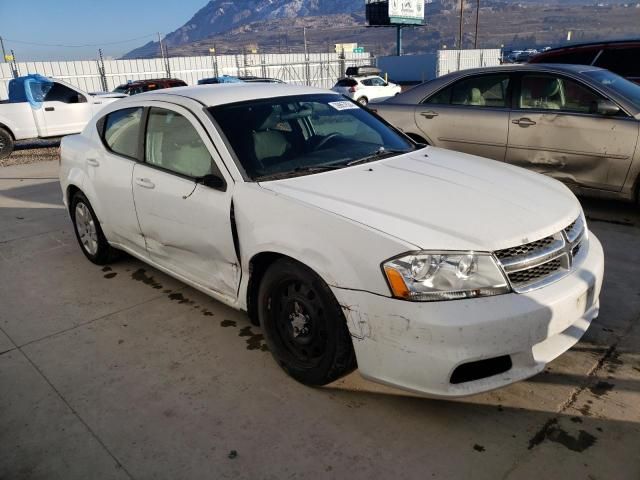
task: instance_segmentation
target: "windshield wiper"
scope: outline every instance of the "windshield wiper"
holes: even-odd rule
[[[283,172],[279,172],[258,177],[255,181],[264,181],[281,179],[309,173],[316,173],[344,168],[347,165],[343,164],[335,165],[319,165],[313,166],[297,167],[292,170]]]
[[[347,163],[346,162],[346,166],[353,166],[366,163],[377,160],[385,158],[389,156],[403,154],[409,152],[404,150],[391,150],[381,147],[373,153],[369,155],[359,159],[353,160]]]

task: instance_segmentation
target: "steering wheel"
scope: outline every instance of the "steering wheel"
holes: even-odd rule
[[[318,150],[324,146],[329,142],[337,138],[342,136],[341,134],[336,132],[329,135],[325,137],[316,145],[315,150]]]

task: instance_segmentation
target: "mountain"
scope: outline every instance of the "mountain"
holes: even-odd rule
[[[286,18],[313,17],[341,14],[364,13],[364,1],[324,0],[239,0],[232,1],[224,0],[212,0],[200,10],[183,26],[165,37],[165,41],[168,47],[173,47],[195,42],[220,33],[255,22],[261,22]],[[158,42],[150,42],[145,45],[128,53],[124,58],[132,58],[148,56],[154,56],[158,54]]]
[[[211,0],[184,25],[166,36],[164,42],[171,56],[208,55],[210,47],[215,46],[218,53],[240,54],[257,46],[262,53],[304,52],[303,30],[306,26],[307,47],[312,52],[332,52],[334,43],[357,43],[369,52],[382,55],[393,54],[395,47],[395,28],[367,28],[365,18],[365,2],[361,0]],[[481,0],[478,43],[481,48],[555,46],[566,42],[567,31],[571,29],[573,41],[602,40],[616,38],[637,37],[637,26],[640,21],[640,9],[634,3],[624,3],[616,1],[578,0]],[[451,48],[457,44],[460,0],[434,0],[425,4],[426,26],[406,30],[404,34],[405,54],[432,51],[447,46]],[[475,0],[465,0],[463,47],[472,48],[475,42]],[[143,58],[160,56],[159,43],[151,42],[126,54],[123,58]]]

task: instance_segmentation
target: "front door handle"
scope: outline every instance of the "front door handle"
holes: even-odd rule
[[[522,119],[513,120],[512,123],[524,128],[536,125],[537,123],[528,118],[520,118]]]
[[[100,164],[98,160],[94,159],[87,159],[87,161],[86,161],[89,166],[98,167],[100,166]]]
[[[153,189],[155,188],[155,184],[148,179],[146,178],[136,178],[135,181],[138,186],[149,189]]]
[[[427,111],[425,112],[421,112],[421,115],[426,118],[429,119],[433,119],[433,118],[438,116],[439,115],[437,112],[433,111]]]
[[[54,111],[55,111],[55,108],[53,107],[45,107],[45,111],[49,112]]]

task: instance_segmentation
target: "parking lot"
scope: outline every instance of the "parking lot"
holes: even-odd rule
[[[268,352],[259,328],[252,326],[246,317],[129,256],[103,269],[88,262],[80,251],[61,200],[56,161],[0,167],[0,465],[0,479],[205,478],[413,478],[510,479],[544,478],[639,479],[640,469],[640,209],[622,203],[583,200],[590,228],[604,243],[606,270],[600,315],[580,343],[548,366],[544,373],[505,389],[452,402],[425,399],[367,382],[355,373],[327,387],[314,389],[298,384],[279,369]]]

